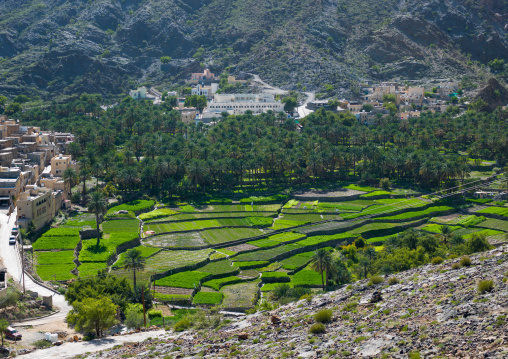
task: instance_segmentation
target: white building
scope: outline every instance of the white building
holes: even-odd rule
[[[279,101],[275,101],[273,94],[214,94],[214,100],[208,104],[208,112],[213,113],[218,113],[227,112],[234,115],[243,114],[247,111],[252,111],[253,114],[257,114],[264,113],[269,111],[278,112],[284,111],[284,104]]]
[[[191,94],[193,95],[206,96],[207,99],[212,99],[219,87],[219,83],[212,83],[208,86],[206,86],[199,84],[191,89]]]
[[[131,90],[129,93],[130,96],[134,99],[146,99],[147,97],[147,88],[143,86],[144,87],[140,87],[136,90]]]

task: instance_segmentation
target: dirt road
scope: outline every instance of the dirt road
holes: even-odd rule
[[[127,342],[139,342],[151,337],[155,337],[167,332],[164,330],[158,330],[154,331],[151,331],[119,336],[110,337],[83,342],[71,343],[65,343],[60,346],[48,348],[50,349],[37,350],[29,354],[16,356],[19,358],[28,359],[62,359],[71,358],[78,355],[109,349],[117,345],[121,345]]]

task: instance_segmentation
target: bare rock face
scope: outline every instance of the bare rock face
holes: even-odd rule
[[[438,266],[427,265],[396,274],[399,283],[393,285],[369,286],[366,279],[327,293],[316,295],[309,303],[306,299],[284,305],[269,313],[261,312],[237,318],[227,325],[219,328],[177,333],[168,332],[159,336],[153,336],[142,342],[126,343],[122,346],[87,354],[87,358],[104,359],[132,357],[146,358],[171,356],[178,358],[202,357],[207,358],[221,358],[235,356],[243,358],[262,358],[291,357],[313,358],[338,357],[334,353],[345,353],[352,358],[377,358],[381,357],[406,358],[418,355],[423,358],[441,357],[448,358],[506,358],[508,351],[507,332],[508,326],[506,300],[508,293],[507,275],[508,265],[508,245],[471,256],[471,266],[452,269],[452,264],[459,263],[460,258],[447,261]],[[325,324],[325,333],[309,335],[309,328],[315,324],[313,315],[322,309],[323,304],[334,312],[334,321]],[[477,288],[479,280],[493,280],[494,288],[491,292],[480,293]],[[368,303],[369,298],[375,299],[376,303]],[[279,323],[276,327],[269,323]]]
[[[475,99],[481,99],[487,103],[491,111],[494,111],[497,107],[502,106],[508,105],[508,90],[498,82],[496,78],[491,78],[488,82],[486,86],[480,90]]]
[[[333,96],[350,93],[352,84],[368,75],[381,80],[399,78],[410,79],[475,77],[473,70],[465,64],[471,59],[485,64],[496,58],[505,58],[508,51],[507,23],[508,2],[492,0],[473,1],[459,0],[409,0],[405,1],[333,0],[326,1],[294,0],[289,3],[266,0],[96,0],[92,1],[46,0],[31,1],[1,0],[0,8],[0,93],[9,97],[19,94],[38,95],[45,99],[86,93],[100,93],[105,97],[120,98],[135,83],[150,82],[157,85],[183,84],[183,79],[207,65],[214,73],[220,73],[227,67],[232,68],[235,75],[245,72],[258,74],[267,81],[294,90],[299,82],[310,91],[323,89],[324,84],[334,84]],[[163,65],[159,59],[167,55],[173,59]]]

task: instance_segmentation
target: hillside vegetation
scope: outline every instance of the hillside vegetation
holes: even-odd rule
[[[324,84],[335,85],[335,93],[356,89],[357,80],[364,78],[380,79],[478,76],[479,64],[487,64],[496,58],[503,59],[508,51],[506,29],[508,6],[506,1],[434,0],[410,0],[403,2],[391,0],[320,1],[226,0],[188,1],[162,0],[25,0],[21,1],[5,0],[0,3],[0,93],[12,96],[22,93],[47,99],[54,95],[60,98],[84,92],[118,96],[138,83],[171,84],[206,66],[219,74],[226,68],[237,74],[241,71],[256,73],[275,84],[291,88],[324,91]],[[162,56],[170,56],[169,62],[161,63]]]

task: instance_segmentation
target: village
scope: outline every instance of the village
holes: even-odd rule
[[[156,104],[160,104],[164,98],[172,97],[177,99],[175,108],[180,114],[182,122],[189,124],[194,123],[213,124],[226,113],[230,115],[240,115],[249,112],[254,115],[269,112],[286,112],[288,116],[295,119],[302,118],[320,108],[337,112],[348,111],[355,115],[359,123],[366,125],[374,125],[387,116],[393,116],[400,120],[406,120],[410,118],[419,118],[422,111],[429,111],[433,113],[443,113],[450,105],[456,105],[460,108],[465,109],[467,104],[460,98],[463,93],[458,82],[448,81],[438,82],[431,87],[401,85],[396,82],[382,82],[377,84],[366,81],[358,84],[360,92],[356,100],[338,99],[315,99],[313,93],[305,99],[300,99],[292,105],[286,105],[284,98],[294,96],[294,92],[289,92],[271,87],[267,88],[263,82],[257,83],[251,79],[238,79],[234,76],[225,76],[218,77],[207,68],[201,73],[192,73],[186,83],[189,87],[186,94],[180,94],[175,91],[170,91],[162,94],[154,88],[141,87],[130,91],[129,96],[136,100],[144,99],[151,100]],[[200,96],[206,99],[206,105],[202,107],[185,106],[188,96]],[[221,93],[224,86],[235,89],[239,88],[246,91],[241,93]]]

